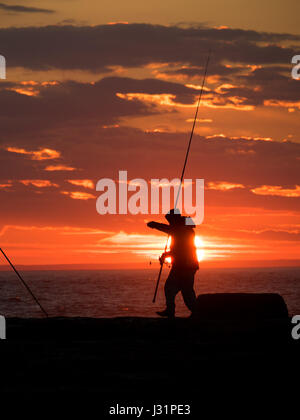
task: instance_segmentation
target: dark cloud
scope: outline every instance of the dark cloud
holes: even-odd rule
[[[239,97],[244,98],[242,104],[247,105],[262,105],[265,101],[269,100],[299,103],[300,97],[300,84],[290,76],[286,68],[272,66],[270,67],[258,68],[246,75],[239,75],[236,80],[237,87],[228,86],[223,88],[221,96],[226,97],[238,96]]]
[[[246,71],[245,66],[238,65],[233,67],[234,66],[226,66],[216,62],[212,62],[209,68],[209,74],[211,75],[226,76],[238,74]],[[162,73],[173,76],[180,75],[189,77],[193,77],[202,78],[204,70],[204,66],[200,66],[198,67],[185,67],[179,68],[172,70],[167,70]]]
[[[153,62],[164,63],[184,63],[190,66],[201,67],[205,61],[208,51],[212,48],[214,64],[221,63],[225,60],[229,62],[248,64],[288,64],[295,51],[290,48],[284,48],[278,44],[282,41],[299,41],[300,37],[296,35],[267,33],[252,31],[225,29],[220,30],[212,28],[182,28],[174,26],[166,26],[146,24],[116,24],[118,25],[80,26],[57,26],[18,28],[4,28],[0,30],[0,34],[2,42],[2,53],[7,57],[10,66],[19,66],[35,70],[48,69],[78,69],[94,71],[106,71],[110,66],[139,67]]]
[[[180,84],[154,79],[137,80],[123,77],[108,77],[91,84],[72,81],[61,82],[53,85],[38,84],[33,86],[8,82],[0,85],[0,104],[1,142],[4,147],[12,146],[35,150],[39,147],[46,147],[61,151],[67,159],[66,163],[77,168],[90,168],[95,156],[106,156],[101,168],[114,168],[113,162],[117,162],[116,168],[124,161],[129,162],[134,155],[134,165],[144,170],[144,163],[149,157],[148,167],[160,176],[164,176],[165,162],[174,161],[180,165],[180,158],[186,144],[185,138],[182,134],[166,133],[147,134],[137,130],[122,128],[104,129],[100,127],[119,124],[123,117],[152,115],[162,111],[157,105],[145,103],[137,99],[129,100],[118,97],[116,93],[172,94],[179,103],[192,103],[199,91]],[[203,169],[205,176],[211,181],[226,181],[251,185],[281,185],[300,184],[299,169],[300,145],[292,142],[276,142],[258,141],[242,138],[211,137],[207,139],[195,136],[190,164],[197,177],[197,165]],[[279,98],[280,92],[284,92],[284,84],[278,91],[279,81],[286,76],[279,75],[268,82],[274,84],[268,88],[261,85],[266,91],[256,91],[252,88],[224,88],[223,92],[213,94],[220,98],[232,95],[248,96],[248,101],[254,100],[271,97],[271,93]],[[11,175],[5,175],[8,162],[13,163],[17,158],[15,154],[5,152],[0,169],[2,179],[10,179]],[[30,87],[40,93],[36,96],[28,96],[10,89],[29,89]],[[252,73],[256,84],[265,79],[265,73],[259,69]],[[35,167],[44,167],[43,162],[32,162],[28,156],[20,156],[18,162],[26,160]],[[295,98],[292,87],[284,95],[290,95],[288,99]],[[18,178],[20,168],[18,164],[15,172]],[[153,155],[160,149],[159,158]],[[118,159],[119,154],[123,159]]]
[[[290,74],[290,67],[284,66],[268,66],[251,69],[244,66],[227,67],[214,63],[209,69],[209,74],[219,76],[220,78],[220,86],[223,82],[228,84],[213,92],[213,98],[216,104],[222,99],[224,105],[232,103],[230,98],[235,97],[239,97],[240,101],[240,105],[255,105],[253,106],[263,105],[265,101],[281,101],[289,103],[292,107],[293,101],[298,108],[300,97],[300,86],[299,82],[293,79]],[[201,78],[203,73],[203,68],[181,68],[174,70],[165,71],[164,74],[173,76],[180,75]]]
[[[10,66],[21,66],[35,70],[64,69],[78,69],[96,72],[109,72],[113,66],[122,66],[126,68],[145,66],[154,62],[162,64],[157,70],[157,76],[184,76],[201,80],[208,50],[212,48],[212,55],[209,67],[209,76],[219,76],[220,82],[233,85],[214,92],[214,105],[236,105],[236,101],[231,97],[239,97],[240,105],[261,105],[266,100],[291,101],[297,102],[299,97],[299,83],[290,77],[291,58],[296,52],[292,49],[279,44],[300,40],[298,35],[264,33],[253,31],[196,27],[189,28],[144,24],[116,24],[118,25],[82,26],[57,26],[22,28],[8,28],[0,29],[2,44],[2,50]],[[185,86],[170,84],[169,91],[165,81],[147,79],[142,81],[127,79],[128,92],[156,93],[175,93],[177,102],[192,103],[194,99],[194,92],[186,90]],[[124,78],[106,78],[105,83],[110,87],[113,83],[122,93]]]
[[[22,138],[44,130],[55,129],[66,124],[78,126],[94,123],[98,126],[102,124],[115,124],[121,117],[135,115],[148,115],[158,112],[154,105],[146,105],[142,102],[137,100],[130,101],[117,97],[116,93],[138,92],[151,93],[172,93],[179,96],[189,94],[191,99],[197,91],[179,84],[150,79],[143,81],[126,78],[105,78],[93,84],[72,81],[62,82],[57,84],[44,86],[43,84],[35,85],[14,84],[9,82],[0,85],[0,106],[3,111],[0,117],[3,138],[7,139],[22,134]],[[29,96],[18,92],[19,89],[26,90],[30,93],[30,88],[39,93],[37,96]]]
[[[8,5],[4,3],[0,3],[0,9],[4,10],[8,12],[19,13],[43,13],[48,14],[55,13],[55,11],[53,10],[41,8],[31,7],[20,5]]]
[[[94,84],[97,86],[105,86],[106,89],[113,90],[117,92],[128,93],[162,94],[171,94],[176,95],[187,94],[192,95],[196,94],[198,90],[191,88],[185,86],[179,83],[170,82],[157,79],[136,79],[125,77],[107,77]]]

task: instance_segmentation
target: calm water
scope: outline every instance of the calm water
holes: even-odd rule
[[[157,270],[142,270],[50,271],[23,271],[23,277],[34,292],[50,316],[112,317],[119,316],[155,316],[155,311],[164,307],[162,284],[168,271],[166,268],[159,292],[156,304],[151,304],[157,275]],[[196,276],[195,287],[197,294],[204,293],[227,292],[273,292],[280,293],[286,301],[291,315],[300,314],[300,268],[274,268],[272,269],[202,269]],[[0,272],[0,314],[5,316],[36,317],[41,315],[39,310],[13,272]],[[185,308],[180,294],[177,298],[177,315],[186,317],[189,313]]]

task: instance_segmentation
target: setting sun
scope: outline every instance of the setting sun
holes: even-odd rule
[[[197,258],[199,262],[203,260],[204,258],[205,253],[204,252],[204,243],[202,239],[198,236],[195,236],[195,243],[197,250]]]
[[[205,255],[204,250],[204,243],[200,236],[195,236],[194,242],[197,249],[197,258],[199,262],[203,261]],[[170,249],[172,239],[171,236],[168,239],[167,247],[166,251],[169,251]],[[164,260],[169,264],[173,263],[171,257],[168,257]]]

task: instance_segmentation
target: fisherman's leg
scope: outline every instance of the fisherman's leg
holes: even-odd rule
[[[194,289],[194,278],[195,272],[193,269],[192,271],[188,271],[184,274],[183,274],[181,279],[182,283],[181,291],[183,298],[185,304],[190,311],[193,312],[196,300],[196,295]]]
[[[175,298],[180,289],[180,287],[178,284],[178,276],[175,269],[171,269],[170,273],[165,283],[164,289],[166,301],[166,312],[172,317],[175,313]]]

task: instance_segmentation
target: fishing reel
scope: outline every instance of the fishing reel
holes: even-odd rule
[[[167,261],[167,258],[170,258],[168,254],[164,252],[159,258],[160,265],[166,264],[170,269],[171,266],[171,261]]]

